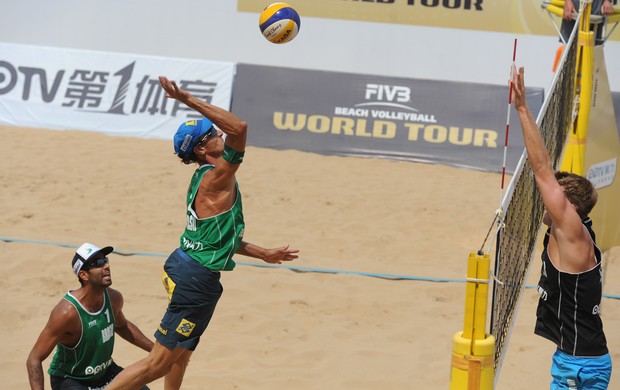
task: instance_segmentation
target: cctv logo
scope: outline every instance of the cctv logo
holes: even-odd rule
[[[366,84],[365,99],[370,100],[376,99],[378,101],[386,101],[391,102],[406,103],[410,102],[411,98],[411,89],[407,87],[403,86],[396,86],[376,84]]]

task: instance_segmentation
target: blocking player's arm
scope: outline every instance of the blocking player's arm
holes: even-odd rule
[[[126,318],[122,310],[124,303],[123,295],[119,291],[109,288],[108,288],[108,293],[113,306],[115,323],[114,326],[115,332],[121,337],[130,343],[148,352],[150,352],[153,347],[153,342],[146,337],[137,326],[128,320]]]
[[[555,173],[552,167],[550,158],[539,129],[527,104],[525,97],[524,69],[520,68],[518,72],[513,69],[512,91],[514,104],[520,119],[528,160],[531,166],[546,209],[551,217],[554,228],[558,234],[558,238],[572,242],[583,236],[583,229],[580,218],[574,207],[566,197],[562,188],[555,177]]]
[[[76,334],[76,325],[81,327],[77,313],[73,307],[67,302],[63,300],[53,309],[45,327],[39,336],[29,355],[26,362],[29,381],[31,389],[41,390],[44,389],[44,375],[42,363],[59,343],[70,346],[78,342],[74,338]],[[82,329],[77,329],[78,333]]]

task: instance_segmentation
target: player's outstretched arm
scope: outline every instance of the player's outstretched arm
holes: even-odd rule
[[[592,240],[583,225],[575,206],[569,201],[563,189],[557,180],[552,166],[550,157],[539,129],[527,104],[525,98],[524,69],[520,68],[518,72],[513,69],[512,87],[514,104],[520,119],[527,156],[533,171],[537,186],[540,191],[545,208],[551,220],[553,236],[557,239],[559,255],[557,261],[562,270],[569,272],[580,272],[589,266],[592,252]]]
[[[227,135],[226,144],[235,150],[241,152],[245,151],[246,140],[247,136],[247,123],[228,111],[196,98],[188,92],[178,87],[175,81],[172,81],[163,76],[159,76],[159,80],[168,97],[175,99],[185,104],[211,120],[215,125]]]
[[[539,129],[531,112],[527,104],[525,96],[524,68],[520,68],[519,70],[513,69],[512,89],[514,106],[517,111],[521,124],[522,131],[528,159],[534,173],[535,179],[542,196],[545,207],[551,216],[554,223],[560,223],[565,216],[567,208],[572,207],[556,179],[549,155]]]
[[[275,248],[263,248],[254,244],[244,241],[242,241],[236,253],[247,256],[260,259],[271,264],[281,264],[282,261],[291,261],[297,259],[299,251],[298,249],[290,249],[288,245]]]

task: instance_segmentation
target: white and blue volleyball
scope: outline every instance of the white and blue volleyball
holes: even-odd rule
[[[289,4],[278,2],[269,5],[261,12],[259,22],[260,29],[264,37],[271,42],[277,44],[281,44],[289,42],[295,38],[299,31],[300,27],[300,19],[299,15]]]

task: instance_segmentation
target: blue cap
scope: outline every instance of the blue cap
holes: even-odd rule
[[[190,120],[185,122],[180,125],[174,136],[174,149],[176,154],[183,157],[190,156],[193,150],[201,136],[202,136],[212,128],[213,124],[209,119],[204,118],[200,120]]]

